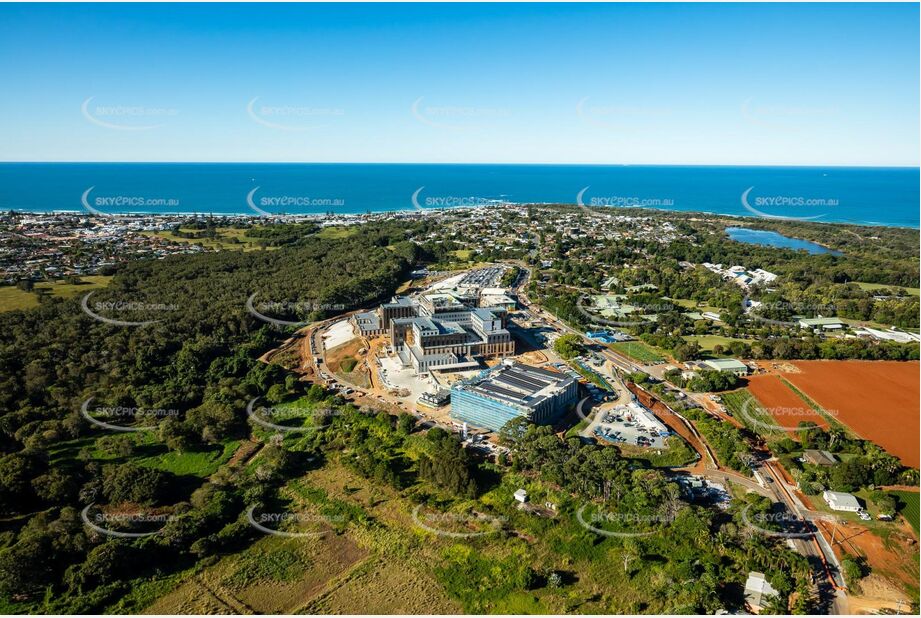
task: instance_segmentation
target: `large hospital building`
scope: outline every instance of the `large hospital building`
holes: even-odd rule
[[[511,419],[523,417],[536,424],[548,424],[558,419],[578,399],[578,381],[573,377],[551,370],[506,361],[498,366],[483,372],[474,378],[454,384],[451,391],[451,417],[477,427],[497,431]]]
[[[362,336],[389,335],[392,349],[407,367],[411,366],[419,374],[434,370],[456,370],[473,369],[480,366],[478,358],[502,358],[515,354],[514,340],[506,328],[508,312],[506,306],[490,307],[477,307],[478,297],[441,292],[423,294],[417,299],[399,296],[380,306],[376,311],[356,314],[352,319]]]

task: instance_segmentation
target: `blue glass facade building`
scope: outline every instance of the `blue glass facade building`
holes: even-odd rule
[[[522,416],[537,424],[548,424],[559,418],[578,399],[578,382],[570,376],[546,369],[513,363],[507,363],[483,372],[474,378],[455,384],[451,392],[451,417],[476,427],[497,431],[510,420]]]

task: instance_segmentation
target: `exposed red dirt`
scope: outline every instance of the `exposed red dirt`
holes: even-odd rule
[[[865,527],[854,523],[840,523],[836,525],[827,521],[817,521],[838,557],[842,558],[847,554],[865,558],[873,571],[889,578],[912,586],[917,585],[919,573],[917,560],[918,552],[917,542],[903,530],[897,529],[892,531],[887,540],[882,539]]]
[[[681,437],[698,453],[699,458],[690,469],[702,469],[706,467],[705,463],[707,458],[704,445],[691,432],[681,419],[665,404],[650,393],[628,381],[626,385],[628,390],[635,395],[640,403],[651,411],[672,430]]]
[[[840,422],[848,426],[861,437],[877,444],[909,466],[919,468],[919,444],[921,396],[919,389],[919,363],[890,361],[794,361],[800,373],[787,373],[782,375]]]
[[[765,410],[770,413],[778,425],[785,428],[792,429],[798,427],[800,422],[812,422],[824,428],[828,429],[828,424],[822,416],[814,410],[776,376],[768,374],[749,377],[747,388],[760,403]],[[790,435],[795,439],[796,435]]]

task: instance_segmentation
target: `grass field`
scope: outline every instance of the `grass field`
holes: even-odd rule
[[[659,354],[651,347],[645,343],[640,341],[632,341],[628,342],[620,342],[611,344],[610,348],[635,360],[645,363],[650,363],[664,361],[664,357]]]
[[[765,411],[759,402],[746,388],[723,393],[720,395],[722,402],[730,413],[749,429],[755,433],[766,436],[786,433],[779,430],[771,429],[771,425],[777,424],[767,411]]]
[[[245,229],[231,228],[216,228],[217,238],[185,238],[177,236],[170,231],[141,232],[148,236],[156,236],[176,243],[197,244],[210,249],[221,250],[240,250],[244,251],[269,250],[277,249],[277,247],[263,247],[258,244],[258,240],[247,237]],[[184,232],[195,233],[197,230],[179,228]]]
[[[713,349],[716,345],[720,345],[725,349],[733,342],[747,343],[745,339],[727,337],[719,335],[689,335],[682,338],[689,342],[695,342],[700,346],[702,351],[708,352],[712,353]],[[727,356],[728,350],[725,350],[723,356]]]
[[[921,295],[921,289],[908,287],[889,285],[873,283],[855,282],[862,290],[871,291],[882,289],[899,289],[903,290],[910,295],[918,296]]]
[[[38,306],[38,298],[34,293],[24,291],[14,286],[2,286],[0,289],[0,312],[12,311],[32,308]]]
[[[181,453],[174,451],[169,451],[137,460],[138,465],[173,473],[179,476],[193,476],[204,478],[211,475],[222,465],[228,461],[240,444],[240,440],[230,440],[209,449],[200,451],[189,451]]]
[[[473,254],[473,250],[467,249],[461,250],[456,250],[452,252],[459,260],[466,261],[470,260]]]
[[[152,432],[139,432],[114,435],[116,440],[129,440],[134,443],[135,453],[131,460],[139,465],[172,473],[181,476],[191,476],[204,478],[214,473],[220,466],[228,461],[240,444],[240,440],[229,440],[202,450],[179,452],[169,450],[156,437]],[[57,465],[66,465],[77,457],[81,450],[86,449],[91,459],[102,463],[118,461],[121,457],[105,450],[98,443],[98,439],[115,434],[100,431],[98,435],[62,442],[47,450],[51,463]]]
[[[722,308],[716,307],[706,304],[700,304],[696,301],[688,299],[669,299],[673,303],[685,309],[702,313],[707,312],[721,313],[724,311]]]
[[[625,573],[617,544],[593,541],[576,521],[569,504],[554,518],[538,517],[516,508],[512,495],[516,488],[526,487],[537,505],[549,501],[563,505],[565,500],[553,489],[530,477],[513,474],[478,499],[483,508],[500,515],[507,533],[463,540],[437,535],[418,526],[416,501],[389,486],[360,477],[336,463],[330,463],[288,483],[283,490],[290,512],[347,516],[347,521],[321,537],[284,539],[273,536],[259,539],[250,548],[223,556],[218,562],[197,570],[144,609],[148,613],[220,613],[381,614],[535,613],[542,614],[587,613],[660,613],[672,606],[665,595],[653,595],[637,582],[655,581],[653,565],[634,575]],[[552,571],[577,574],[559,588],[540,585],[524,589],[506,582],[510,573],[527,569],[540,574]]]
[[[83,283],[79,284],[67,283],[62,281],[35,283],[36,290],[46,290],[45,293],[55,297],[66,298],[72,298],[95,289],[105,288],[111,280],[112,276],[93,275],[79,277]],[[26,292],[14,286],[1,286],[0,291],[0,312],[33,308],[39,305],[38,297],[35,292]]]
[[[893,491],[889,492],[897,497],[899,513],[909,522],[917,534],[919,531],[919,492]]]
[[[333,239],[338,239],[347,238],[357,233],[357,226],[328,226],[321,229],[316,235],[318,238]]]

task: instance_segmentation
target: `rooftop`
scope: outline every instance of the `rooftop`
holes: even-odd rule
[[[746,370],[749,368],[743,363],[735,359],[728,358],[726,359],[712,359],[704,361],[704,364],[719,370]]]
[[[827,451],[812,449],[805,449],[803,453],[804,458],[816,465],[820,465],[829,466],[835,464],[837,460],[834,455]]]
[[[817,318],[806,318],[800,320],[800,324],[811,326],[840,325],[844,324],[838,317],[819,317]]]
[[[857,509],[861,508],[859,503],[856,497],[849,493],[843,492],[829,491],[827,490],[822,494],[830,506],[835,507],[835,506],[853,509]]]
[[[745,584],[745,599],[751,606],[760,608],[768,597],[776,596],[778,593],[767,581],[763,573],[753,571],[749,573],[748,577]]]
[[[413,303],[411,298],[406,296],[394,296],[390,302],[385,304],[385,306],[392,307],[402,306],[404,307],[408,306],[412,306]]]
[[[467,390],[510,405],[528,408],[534,407],[548,397],[552,397],[575,381],[572,377],[558,372],[518,363],[504,363],[466,382],[457,384],[455,388],[459,390]]]

